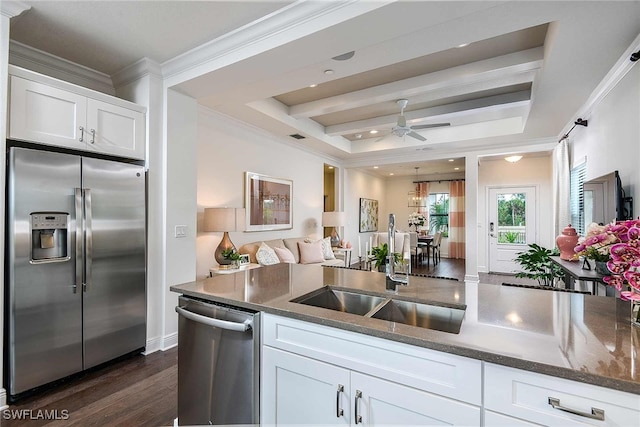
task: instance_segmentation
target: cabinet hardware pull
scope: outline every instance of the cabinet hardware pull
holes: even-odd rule
[[[338,386],[336,396],[336,417],[339,418],[344,415],[344,411],[340,406],[340,394],[344,391],[344,387],[342,384],[338,384]]]
[[[84,127],[80,126],[79,129],[81,132],[80,139],[79,137],[79,142],[84,142]]]
[[[96,132],[95,129],[91,129],[92,138],[90,142],[92,144],[96,143],[95,142],[95,136]]]
[[[601,421],[605,421],[605,412],[604,410],[592,407],[591,409],[591,413],[584,412],[565,407],[560,405],[560,400],[555,398],[549,397],[548,400],[548,404],[552,406],[555,409],[573,414],[584,417]]]
[[[359,413],[359,401],[362,397],[362,393],[360,390],[356,390],[355,401],[355,420],[354,418],[355,424],[363,423],[362,422],[362,417]]]

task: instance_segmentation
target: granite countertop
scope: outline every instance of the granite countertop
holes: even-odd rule
[[[640,395],[640,328],[630,325],[630,304],[614,298],[485,284],[467,284],[450,280],[411,277],[409,286],[400,286],[397,298],[425,302],[436,302],[446,305],[466,305],[466,312],[459,334],[455,334],[406,325],[292,302],[290,300],[327,285],[390,296],[385,290],[385,277],[383,273],[297,264],[278,264],[200,280],[170,287],[174,292],[210,301],[289,317],[508,366],[634,393]]]

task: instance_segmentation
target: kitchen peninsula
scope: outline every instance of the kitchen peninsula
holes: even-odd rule
[[[425,399],[436,399],[432,406],[463,417],[451,420],[453,424],[528,425],[532,422],[550,425],[589,425],[595,420],[605,419],[596,425],[640,425],[640,330],[629,323],[627,306],[612,298],[481,284],[467,284],[446,280],[411,277],[409,287],[401,286],[397,295],[385,293],[385,277],[382,273],[291,264],[280,264],[174,286],[170,289],[186,296],[263,313],[262,322],[262,421],[286,423],[275,415],[275,400],[288,397],[273,384],[279,363],[303,361],[348,372],[351,385],[387,379],[381,389],[407,385],[424,408]],[[324,287],[390,298],[466,309],[459,333],[451,333],[291,302]],[[358,402],[363,396],[363,387],[357,386],[352,392],[339,381],[349,399],[340,405],[340,392],[333,391],[334,419],[340,411],[351,414],[349,419],[370,415],[368,401]],[[430,370],[451,372],[451,380],[427,378]],[[353,349],[357,354],[340,354],[342,347]],[[528,402],[543,395],[544,402]],[[278,406],[278,416],[283,417],[284,409]],[[334,346],[322,347],[323,339]]]

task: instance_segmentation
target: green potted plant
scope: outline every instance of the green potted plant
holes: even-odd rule
[[[517,273],[515,277],[520,278],[524,278],[535,279],[542,286],[555,286],[559,279],[564,278],[564,273],[560,267],[552,262],[550,256],[559,255],[558,249],[550,250],[536,244],[529,244],[529,249],[525,252],[520,252],[514,260],[521,265],[524,271]]]
[[[385,271],[387,261],[388,261],[388,243],[384,243],[376,247],[372,248],[371,252],[375,262],[374,266],[381,272]],[[394,262],[401,262],[402,259],[399,253],[394,253]]]
[[[233,266],[233,268],[238,268],[239,266],[240,254],[234,249],[236,248],[230,248],[222,251],[222,254],[223,258],[229,260]]]

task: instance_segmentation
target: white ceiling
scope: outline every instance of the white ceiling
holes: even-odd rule
[[[505,2],[473,1],[362,2],[362,13],[324,25],[323,29],[290,39],[247,58],[232,59],[214,70],[180,83],[175,88],[198,99],[202,105],[265,130],[349,166],[370,168],[371,173],[411,175],[419,166],[422,175],[430,168],[464,167],[463,156],[470,151],[488,151],[493,156],[516,152],[548,151],[608,71],[640,33],[640,1],[521,1]],[[112,75],[145,56],[163,65],[208,41],[217,42],[251,29],[258,22],[273,22],[275,35],[281,13],[306,6],[301,2],[116,1],[28,2],[33,8],[11,21],[11,39],[107,74]],[[426,141],[389,134],[398,119],[400,97],[410,100],[405,114],[409,126],[445,123],[449,126],[417,131]],[[353,58],[341,62],[331,58],[354,50]],[[331,19],[328,13],[305,25]],[[290,134],[300,134],[306,139],[294,140]]]

